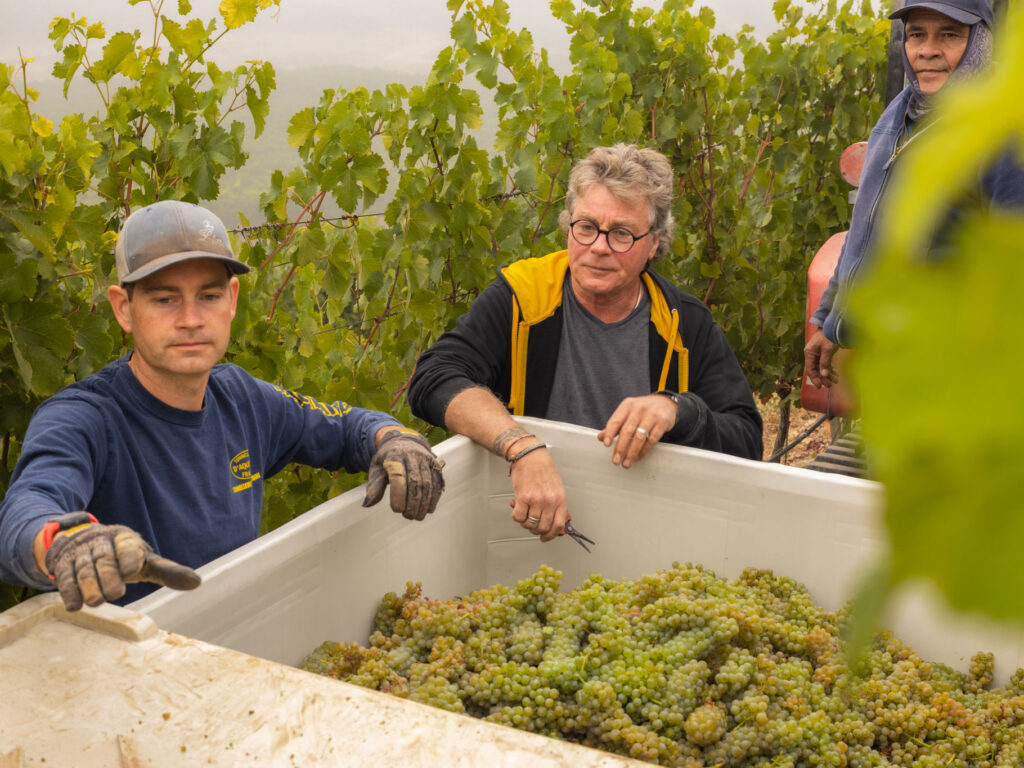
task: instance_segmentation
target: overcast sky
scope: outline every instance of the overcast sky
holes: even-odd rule
[[[449,43],[450,17],[444,0],[283,0],[278,11],[261,13],[255,22],[233,32],[217,45],[215,60],[224,64],[256,58],[269,61],[277,68],[336,64],[417,75],[428,71],[437,53]],[[36,59],[29,72],[40,78],[48,73],[57,55],[46,35],[52,17],[76,15],[103,22],[109,35],[114,30],[147,28],[152,18],[147,1],[131,8],[126,0],[0,0],[0,62],[17,65],[19,46],[24,56]],[[552,17],[546,0],[509,0],[514,28],[528,27],[538,46],[547,48],[555,67],[567,66],[567,33]],[[717,31],[732,34],[745,22],[764,29],[774,26],[770,0],[697,0],[696,5],[706,5],[716,12]],[[213,18],[220,0],[193,0],[193,16]],[[164,9],[168,16],[177,8],[176,0],[165,0]],[[647,0],[640,4],[655,5],[658,0]]]

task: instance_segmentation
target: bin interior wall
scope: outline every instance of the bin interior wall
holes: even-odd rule
[[[635,578],[678,562],[700,564],[730,579],[747,567],[767,568],[806,584],[817,604],[834,611],[852,597],[864,572],[885,550],[882,488],[872,482],[661,444],[632,469],[616,467],[593,430],[524,418],[521,422],[548,443],[562,476],[574,525],[598,543],[589,554],[568,537],[544,544],[510,520],[511,484],[505,462],[459,436],[442,442],[435,449],[445,461],[446,490],[435,513],[424,522],[411,522],[391,512],[386,500],[374,508],[362,508],[363,489],[355,489],[323,503],[280,528],[200,569],[205,583],[193,592],[159,591],[129,606],[150,616],[162,629],[294,666],[324,640],[367,642],[381,595],[389,591],[403,592],[407,581],[421,581],[425,595],[444,600],[495,584],[511,584],[546,564],[563,571],[563,589],[573,588],[593,572],[609,578]],[[923,656],[965,669],[977,650],[995,651],[997,679],[1005,679],[1021,662],[1021,637],[973,618],[950,616],[926,590],[912,590],[899,598],[886,624]]]

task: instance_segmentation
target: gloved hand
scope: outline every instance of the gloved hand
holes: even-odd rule
[[[410,520],[422,520],[428,514],[433,512],[444,489],[444,481],[441,470],[443,465],[432,452],[429,442],[421,435],[411,430],[389,430],[383,436],[369,468],[364,507],[375,505],[382,499],[385,486],[390,483],[391,487],[390,500],[391,508]]]
[[[54,519],[65,529],[69,523],[74,527],[56,532],[45,558],[46,569],[52,575],[67,611],[77,611],[85,604],[93,606],[122,597],[125,592],[125,584],[146,581],[181,590],[190,590],[199,586],[201,578],[193,569],[157,555],[138,533],[123,525],[106,525],[90,522],[87,514],[78,512]]]

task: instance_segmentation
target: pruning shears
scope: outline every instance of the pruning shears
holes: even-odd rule
[[[588,552],[591,551],[587,544],[596,545],[596,542],[580,532],[573,526],[571,520],[566,522],[564,530],[566,534],[570,536],[575,541]]]

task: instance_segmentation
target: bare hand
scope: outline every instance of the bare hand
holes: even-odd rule
[[[815,387],[830,387],[838,380],[838,376],[832,364],[833,357],[837,349],[837,345],[826,337],[822,329],[818,328],[804,347],[805,367],[805,373]]]
[[[539,449],[531,452],[513,464],[511,470],[514,497],[510,503],[513,519],[527,530],[539,536],[543,543],[563,534],[565,525],[569,519],[564,486],[553,460],[547,449]]]
[[[628,468],[644,457],[663,435],[675,426],[678,410],[676,405],[670,398],[657,394],[626,398],[613,413],[603,430],[597,435],[607,448],[615,444],[612,457],[612,463]]]

